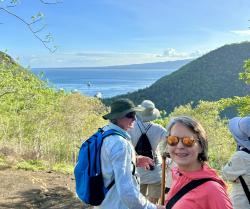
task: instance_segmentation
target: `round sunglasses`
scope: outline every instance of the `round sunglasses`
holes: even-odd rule
[[[186,136],[186,137],[169,136],[168,135],[167,139],[167,144],[171,146],[176,146],[179,142],[181,139],[182,144],[187,147],[191,147],[196,143],[194,142],[199,141],[193,137]]]

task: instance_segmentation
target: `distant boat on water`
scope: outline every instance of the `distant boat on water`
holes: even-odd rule
[[[102,97],[102,93],[101,92],[97,92],[95,95],[95,97],[101,99]]]
[[[93,86],[92,85],[91,82],[88,82],[87,85],[89,87]]]

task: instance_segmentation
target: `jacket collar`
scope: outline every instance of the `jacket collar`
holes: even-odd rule
[[[116,125],[110,122],[107,126],[108,126],[108,129],[113,129],[119,132],[123,135],[127,137],[126,138],[130,140],[131,138],[129,134],[123,129]]]

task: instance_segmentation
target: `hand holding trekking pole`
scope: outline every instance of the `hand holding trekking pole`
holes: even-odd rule
[[[162,178],[161,183],[162,181],[161,186],[161,195],[160,204],[163,205],[164,205],[165,199],[165,185],[166,171],[165,173],[166,169],[166,160],[167,154],[165,151],[162,155]]]

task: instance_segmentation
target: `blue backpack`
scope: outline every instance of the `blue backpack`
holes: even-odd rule
[[[119,135],[126,138],[123,134],[113,129],[105,131],[99,127],[98,131],[83,143],[80,149],[78,157],[78,161],[75,167],[74,172],[76,184],[76,192],[79,199],[88,204],[95,206],[97,206],[101,204],[105,197],[105,195],[108,191],[114,184],[115,180],[112,181],[107,188],[104,185],[101,169],[101,148],[103,141],[103,139],[111,135]]]

